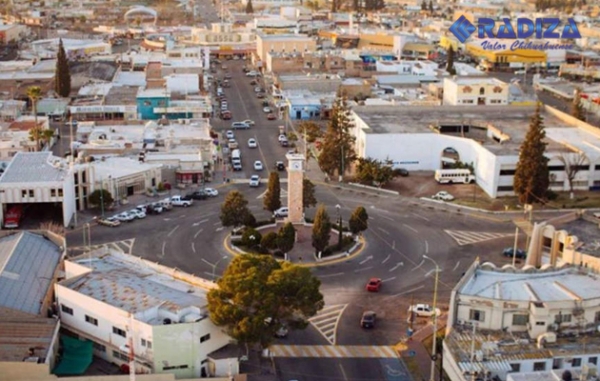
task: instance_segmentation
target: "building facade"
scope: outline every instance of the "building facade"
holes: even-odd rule
[[[267,60],[267,53],[272,52],[270,53],[296,52],[300,53],[307,52],[315,52],[317,49],[317,40],[306,35],[292,34],[276,34],[270,35],[258,33],[256,39],[256,52],[259,59],[263,62]]]
[[[478,105],[482,106],[495,105],[509,105],[509,85],[506,83],[497,79],[484,77],[480,78],[464,78],[454,77],[452,78],[444,78],[443,87],[443,104],[456,106],[469,105]]]

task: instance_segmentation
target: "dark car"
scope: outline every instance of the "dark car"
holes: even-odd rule
[[[360,323],[362,328],[374,328],[375,326],[376,317],[376,313],[372,311],[365,311],[362,316],[361,321]]]
[[[408,177],[409,175],[409,171],[403,168],[399,168],[397,169],[396,170],[397,174],[402,177]]]
[[[503,254],[505,257],[509,257],[511,258],[514,256],[513,255],[518,259],[525,259],[527,255],[527,254],[524,250],[518,249],[517,248],[516,255],[514,255],[514,248],[510,247],[512,248],[508,248],[504,249]]]
[[[185,196],[188,198],[190,198],[194,200],[204,200],[208,198],[209,197],[205,192],[201,191],[196,191]]]
[[[284,162],[280,161],[277,161],[275,165],[276,169],[279,171],[283,171],[285,170],[285,166]]]

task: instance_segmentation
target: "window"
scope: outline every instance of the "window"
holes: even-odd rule
[[[511,368],[511,372],[520,372],[520,364],[518,363],[512,363],[510,364]]]
[[[79,184],[79,178],[78,173],[74,173],[74,184],[77,185]]]
[[[559,314],[555,315],[555,322],[558,324],[571,322],[572,318],[572,315],[570,314]]]
[[[114,349],[112,353],[114,358],[119,359],[123,361],[129,361],[129,357],[128,355],[115,350]]]
[[[597,364],[597,359],[599,358],[595,357],[589,357],[588,362],[590,364]]]
[[[73,315],[73,309],[63,304],[61,304],[61,311],[64,313],[68,314]]]
[[[21,191],[22,193],[22,198],[28,197],[27,196],[27,190],[23,190]]]
[[[141,346],[145,347],[146,345],[146,340],[142,338],[141,341]]]
[[[143,347],[152,348],[152,342],[150,340],[142,339],[141,340],[141,344]]]
[[[104,345],[94,342],[93,343],[93,348],[98,351],[101,352],[105,353],[106,351],[106,347]]]
[[[123,330],[113,326],[113,333],[123,337],[127,337],[126,332]]]
[[[481,87],[479,93],[481,94],[479,95],[484,95],[485,93],[485,88],[483,87]]]
[[[581,367],[582,363],[582,359],[580,358],[573,358],[572,361],[572,367]]]
[[[35,197],[34,190],[28,190],[28,194],[30,198],[31,196],[33,199],[34,195]]]
[[[516,169],[512,169],[508,170],[506,169],[504,170],[500,170],[500,176],[507,176],[514,175],[516,171]]]
[[[537,321],[536,324],[536,326],[544,326],[545,324],[545,322],[543,321]]]
[[[565,167],[564,165],[555,165],[553,166],[548,166],[548,170],[551,171],[564,171]]]
[[[210,334],[207,334],[203,336],[200,339],[200,343],[202,343],[208,341],[210,338]]]
[[[598,311],[596,312],[595,313],[594,323],[595,321],[596,323],[600,322],[600,311]]]
[[[57,191],[56,193],[56,189],[51,189],[50,192],[50,196],[52,197],[56,197]]]
[[[470,321],[471,320],[482,322],[485,321],[485,315],[484,311],[474,310],[470,310],[469,317]]]
[[[85,315],[85,321],[93,325],[98,326],[98,320],[95,318],[88,315]]]
[[[63,197],[63,189],[58,189],[58,195],[59,197]]]
[[[497,191],[502,191],[504,192],[513,191],[513,189],[514,189],[512,185],[508,186],[499,186],[497,187]]]
[[[163,370],[167,370],[180,369],[187,369],[188,367],[188,365],[180,365],[178,366],[169,366],[163,367]]]
[[[528,320],[528,315],[514,314],[513,313],[512,320],[512,325],[522,326],[527,325],[529,318]]]
[[[533,370],[536,371],[544,371],[546,367],[546,363],[544,362],[535,362],[534,365]]]
[[[143,105],[146,106],[151,106],[151,102],[147,100],[143,102]]]

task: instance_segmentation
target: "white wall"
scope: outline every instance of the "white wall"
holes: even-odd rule
[[[198,94],[200,90],[199,85],[199,76],[195,74],[174,74],[165,77],[168,90],[172,92],[184,94]]]

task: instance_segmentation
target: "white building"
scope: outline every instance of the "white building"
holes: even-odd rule
[[[63,327],[83,338],[93,341],[95,355],[119,365],[129,363],[130,349],[134,350],[136,371],[146,373],[174,373],[177,378],[197,378],[203,375],[225,375],[231,369],[218,364],[209,364],[209,354],[228,345],[231,339],[209,320],[207,306],[207,292],[217,285],[206,280],[104,247],[98,250],[65,262],[65,280],[55,285],[56,296]],[[237,358],[230,358],[224,362],[231,365],[232,374],[238,374]]]
[[[488,381],[496,376],[505,381],[509,374],[560,369],[580,369],[585,365],[596,366],[600,352],[600,344],[594,335],[600,322],[600,279],[584,268],[564,266],[556,268],[548,264],[539,269],[527,265],[520,270],[508,264],[500,268],[490,263],[480,264],[477,260],[452,290],[447,327],[447,332],[443,345],[443,368],[452,381],[470,381],[476,375]]]
[[[197,44],[203,46],[218,48],[222,46],[228,46],[232,49],[245,48],[249,46],[254,46],[256,39],[256,34],[249,29],[243,29],[233,28],[233,24],[229,23],[212,23],[210,29],[204,28],[193,28],[191,32],[191,43]]]
[[[473,106],[469,107],[443,106],[434,107],[422,106],[392,106],[355,106],[352,111],[356,141],[355,149],[358,157],[368,157],[384,161],[389,158],[398,167],[421,171],[432,171],[442,168],[447,159],[444,152],[451,147],[460,157],[452,160],[474,165],[477,184],[491,197],[513,195],[513,180],[521,145],[524,140],[535,107],[523,106]],[[575,189],[587,190],[600,184],[600,131],[592,126],[576,121],[571,117],[553,109],[546,107],[543,114],[547,137],[546,155],[549,159],[549,168],[551,176],[550,188],[555,191],[569,191],[569,186],[562,158],[569,160],[580,153],[586,153],[588,164],[581,165],[573,184]]]
[[[110,43],[103,42],[102,40],[96,40],[62,39],[66,55],[70,59],[81,58],[99,55],[109,55],[112,51],[112,47]],[[31,52],[37,57],[42,59],[47,58],[56,58],[59,44],[59,40],[57,37],[56,39],[38,40],[31,43]]]
[[[19,152],[14,157],[0,178],[0,203],[2,207],[0,211],[0,217],[3,221],[7,208],[15,204],[47,204],[48,208],[56,208],[56,213],[61,215],[65,227],[69,225],[76,210],[76,205],[74,189],[74,178],[72,169],[65,160],[52,156],[52,152],[33,152],[27,153]]]
[[[485,77],[479,78],[475,78],[453,77],[454,78],[444,78],[443,103],[445,105],[461,106],[468,105],[509,105],[509,84],[494,78]]]

